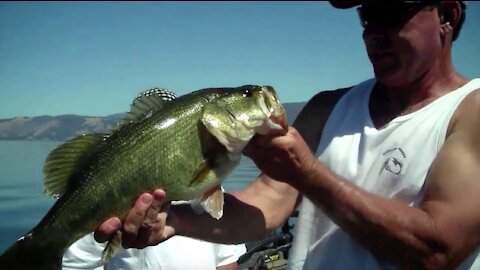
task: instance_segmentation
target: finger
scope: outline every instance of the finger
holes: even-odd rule
[[[168,210],[169,206],[167,206],[157,215],[156,226],[152,229],[151,233],[152,232],[149,236],[148,241],[150,245],[156,244],[163,240],[167,238],[165,234],[167,216],[168,214]]]
[[[148,246],[155,245],[167,238],[164,235],[164,231],[166,223],[166,220],[170,203],[166,203],[161,206],[161,212],[156,214],[155,221],[151,227],[150,224],[143,223],[138,231],[137,237],[134,243],[130,246],[132,247],[140,249],[144,248]]]
[[[253,138],[253,140],[255,145],[258,146],[264,147],[269,145],[271,140],[275,137],[267,135],[258,135]]]
[[[245,156],[249,156],[253,155],[261,148],[267,145],[270,139],[268,136],[264,135],[257,135],[259,134],[255,135],[245,147],[242,152]]]
[[[167,221],[167,213],[169,212],[160,212],[157,217],[157,226],[155,226],[149,239],[148,240],[149,243],[153,244],[157,244],[161,241],[165,240],[167,237],[165,234],[166,225]]]
[[[147,212],[145,220],[143,222],[142,226],[147,228],[150,227],[150,228],[154,226],[157,220],[157,216],[160,211],[166,195],[164,191],[160,189],[156,189],[152,194],[152,202],[150,207]]]
[[[158,189],[152,193],[152,202],[142,223],[138,231],[137,236],[134,243],[132,243],[132,247],[138,248],[140,249],[144,248],[150,244],[149,240],[151,236],[156,234],[158,230],[154,227],[160,227],[160,229],[163,229],[164,223],[157,224],[158,217],[159,213],[162,208],[162,205],[165,198],[165,191]]]
[[[138,235],[138,231],[140,228],[153,201],[153,196],[148,193],[143,193],[137,200],[134,206],[125,218],[123,230],[124,230],[123,237],[123,241],[122,243],[125,248],[131,247],[135,241]]]
[[[109,219],[104,222],[98,227],[94,233],[94,237],[97,242],[102,243],[108,241],[113,235],[116,231],[121,229],[121,222],[119,218],[115,217]]]
[[[137,236],[134,241],[130,244],[129,248],[133,248],[142,249],[148,246],[149,246],[149,242],[148,242],[153,231],[153,228],[148,228],[141,226],[139,230],[138,231]]]

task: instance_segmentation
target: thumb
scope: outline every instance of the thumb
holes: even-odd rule
[[[108,241],[113,235],[116,231],[120,230],[122,225],[120,219],[116,217],[114,217],[109,219],[104,222],[96,229],[94,233],[94,237],[97,242],[102,243]]]

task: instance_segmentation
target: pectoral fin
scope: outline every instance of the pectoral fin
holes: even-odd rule
[[[216,187],[208,191],[199,199],[193,200],[192,207],[197,214],[201,213],[203,209],[210,214],[213,218],[220,219],[223,214],[223,191],[220,186],[216,186]],[[213,181],[217,181],[218,179],[216,172],[209,167],[207,162],[203,161],[200,165],[196,172],[193,180],[190,184],[190,186],[201,186]]]
[[[108,262],[110,259],[114,257],[119,250],[121,245],[122,239],[122,235],[120,230],[118,230],[115,234],[109,241],[103,250],[101,259],[104,264]]]
[[[218,220],[219,219],[223,216],[223,208],[224,200],[223,191],[220,185],[205,193],[200,201],[200,204],[206,212],[210,214],[210,215]]]

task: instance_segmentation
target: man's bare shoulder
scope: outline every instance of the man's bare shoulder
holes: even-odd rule
[[[451,118],[447,133],[447,139],[452,134],[464,130],[464,128],[470,129],[475,129],[480,130],[480,125],[474,125],[480,123],[480,88],[473,91],[465,97],[458,107],[455,111]]]
[[[296,119],[293,125],[300,133],[311,149],[314,151],[318,141],[320,138],[324,125],[336,104],[352,87],[347,87],[334,90],[321,91],[311,98],[302,109]]]

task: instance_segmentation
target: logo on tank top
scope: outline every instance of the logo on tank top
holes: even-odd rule
[[[402,172],[404,165],[404,160],[406,157],[405,152],[400,148],[393,148],[383,153],[383,156],[387,157],[387,158],[384,163],[384,166],[385,170],[391,173],[396,175],[400,175]]]

